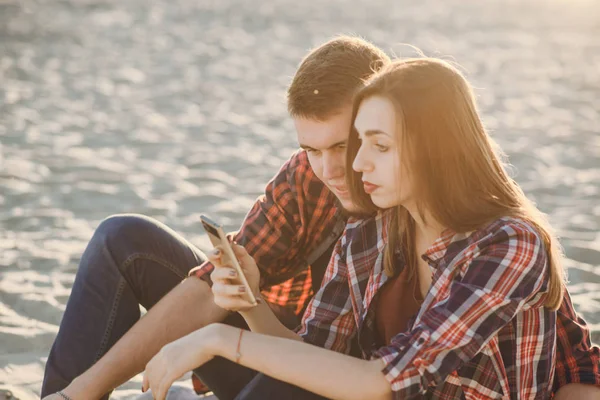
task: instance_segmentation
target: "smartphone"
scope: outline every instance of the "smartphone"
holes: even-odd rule
[[[205,215],[203,213],[200,218],[203,227],[207,233],[213,246],[221,248],[223,253],[221,258],[224,264],[230,264],[237,272],[239,280],[246,289],[245,296],[248,301],[253,305],[257,304],[256,299],[251,289],[240,265],[221,225],[217,223]]]

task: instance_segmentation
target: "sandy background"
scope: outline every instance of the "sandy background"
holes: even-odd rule
[[[302,56],[313,46],[338,33],[357,33],[401,56],[415,55],[404,43],[414,44],[430,55],[452,56],[465,67],[478,90],[485,121],[514,163],[516,179],[549,216],[562,237],[570,268],[571,290],[577,308],[593,326],[596,342],[600,337],[600,17],[600,5],[592,1],[430,1],[332,1],[152,0],[0,0],[0,387],[9,387],[23,399],[35,399],[39,394],[45,358],[56,333],[82,251],[100,219],[117,212],[140,212],[160,219],[205,249],[207,244],[196,217],[206,211],[234,229],[270,177],[295,148],[295,134],[285,109],[284,90]],[[118,399],[133,399],[139,392],[139,379],[115,392]]]

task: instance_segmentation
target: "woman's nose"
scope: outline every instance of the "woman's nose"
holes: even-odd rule
[[[361,146],[356,155],[352,165],[353,169],[357,172],[364,172],[368,167],[368,161],[366,158],[365,152],[362,145]]]

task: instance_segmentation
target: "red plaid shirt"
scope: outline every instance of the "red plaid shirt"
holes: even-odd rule
[[[310,167],[306,153],[301,150],[292,156],[268,184],[264,195],[260,197],[247,215],[240,230],[235,236],[235,240],[243,244],[260,266],[263,283],[263,295],[267,301],[290,308],[299,313],[312,296],[312,283],[308,266],[336,240],[340,237],[345,221],[337,209],[334,196],[316,176]],[[557,363],[554,383],[555,387],[574,382],[589,383],[600,386],[599,348],[591,345],[589,328],[583,319],[577,316],[567,293],[566,298],[557,314]],[[209,262],[192,270],[189,274],[206,280],[213,268]],[[331,264],[323,284],[334,277]],[[317,335],[327,338],[329,329],[319,331]],[[372,243],[374,238],[363,238],[365,244]],[[335,253],[338,258],[341,248],[338,242]],[[324,347],[333,348],[329,342]]]
[[[297,151],[282,167],[278,173],[267,185],[264,195],[258,198],[251,210],[247,214],[240,230],[233,234],[234,240],[245,247],[249,254],[253,256],[261,272],[262,295],[266,301],[291,308],[296,314],[300,314],[313,294],[310,264],[326,251],[341,235],[346,221],[336,206],[336,198],[316,176],[311,168],[305,151]],[[191,275],[207,280],[214,267],[208,262],[190,271]]]
[[[378,349],[374,322],[376,294],[389,278],[383,272],[383,251],[387,242],[387,214],[380,214],[375,218],[364,221],[351,221],[336,248],[321,289],[309,305],[299,332],[306,342],[348,354],[356,338],[365,358],[382,358],[385,364],[383,372],[390,382],[396,398],[412,398],[427,394],[427,398],[444,399],[549,398],[554,378],[561,384],[578,381],[598,384],[598,352],[590,347],[588,331],[583,324],[569,332],[563,325],[573,320],[575,313],[557,314],[564,320],[556,322],[557,313],[543,307],[547,282],[546,254],[536,232],[522,221],[507,218],[499,220],[484,229],[465,235],[446,231],[425,254],[434,275],[432,285],[420,311],[407,332],[398,334],[387,346]],[[587,348],[573,349],[572,345],[585,343],[587,337]],[[562,354],[556,357],[557,366],[555,378],[554,367],[556,347]],[[560,311],[573,309],[567,300]],[[565,339],[564,343],[555,342],[556,335]]]

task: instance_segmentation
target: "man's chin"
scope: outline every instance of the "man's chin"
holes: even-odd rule
[[[360,218],[364,218],[368,217],[372,215],[372,213],[369,213],[362,210],[349,200],[341,200],[336,195],[336,204],[338,208],[346,218],[351,217]]]

